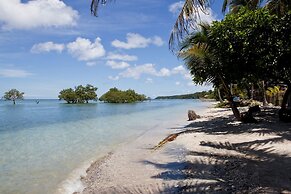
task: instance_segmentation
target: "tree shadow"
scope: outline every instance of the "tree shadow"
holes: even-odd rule
[[[255,117],[260,122],[256,124],[244,124],[236,121],[232,118],[226,117],[210,117],[208,121],[198,120],[178,130],[184,134],[189,133],[201,133],[207,135],[233,135],[246,134],[264,136],[263,138],[253,140],[239,141],[239,143],[232,143],[228,141],[201,141],[199,146],[206,148],[200,150],[209,150],[207,151],[196,151],[190,150],[186,151],[186,156],[187,160],[175,162],[163,163],[154,162],[149,160],[141,161],[144,165],[151,165],[159,169],[163,169],[161,173],[154,175],[150,178],[163,180],[163,184],[151,184],[123,186],[115,187],[105,191],[108,193],[291,193],[291,156],[279,150],[275,150],[277,145],[286,141],[291,141],[291,125],[286,123],[279,122],[277,115],[277,109],[267,108]]]
[[[291,124],[280,122],[277,116],[277,109],[267,108],[263,112],[256,116],[260,122],[257,124],[245,124],[223,117],[217,117],[210,119],[212,121],[197,121],[190,124],[183,129],[183,133],[202,133],[212,135],[235,134],[256,134],[260,136],[265,136],[267,138],[241,142],[239,143],[201,141],[200,146],[211,148],[212,151],[203,152],[193,151],[188,151],[187,155],[194,159],[190,161],[179,162],[164,164],[155,163],[150,161],[141,161],[164,170],[163,172],[152,177],[155,179],[178,181],[180,184],[173,186],[168,185],[165,191],[171,192],[172,188],[177,193],[291,193],[291,157],[276,150],[275,144],[283,143],[285,141],[291,141]]]
[[[161,164],[148,161],[142,161],[146,164],[154,165],[156,168],[160,168],[166,171],[152,177],[158,179],[162,179],[167,181],[171,180],[180,181],[180,185],[171,187],[179,193],[235,193],[274,193],[291,192],[291,157],[283,154],[276,153],[273,146],[265,147],[260,146],[265,145],[268,140],[260,142],[245,142],[237,144],[232,144],[228,142],[220,142],[216,143],[212,142],[205,142],[200,145],[205,146],[220,150],[222,149],[236,152],[238,154],[225,154],[210,152],[205,152],[189,151],[188,154],[197,158],[196,160],[192,161],[168,163],[169,164]],[[168,184],[167,191],[171,191],[171,188]]]

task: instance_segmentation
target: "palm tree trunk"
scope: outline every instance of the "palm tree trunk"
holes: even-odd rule
[[[268,104],[266,96],[265,85],[264,81],[262,81],[263,97],[263,106],[266,106]]]
[[[251,87],[251,100],[255,99],[254,98],[254,84],[252,82]]]
[[[236,103],[233,101],[233,97],[230,97],[229,100],[232,111],[235,117],[238,121],[242,121],[242,118],[240,112],[237,107]]]
[[[284,95],[283,98],[281,106],[281,109],[286,109],[287,107],[287,105],[288,99],[291,94],[291,84],[290,83],[286,86],[288,87],[287,90],[286,90]]]
[[[223,100],[221,96],[220,88],[217,88],[218,95],[220,103],[223,103]]]

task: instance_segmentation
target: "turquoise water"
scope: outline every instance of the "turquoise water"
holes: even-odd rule
[[[42,193],[54,193],[58,190],[69,193],[77,189],[79,185],[76,179],[80,177],[81,169],[87,167],[91,161],[99,158],[116,148],[119,144],[130,140],[153,128],[158,128],[160,123],[174,120],[183,115],[186,120],[187,109],[193,109],[198,111],[207,107],[210,103],[191,100],[155,100],[141,103],[129,104],[114,104],[96,103],[80,105],[69,105],[57,100],[40,100],[39,105],[33,100],[26,100],[17,103],[15,107],[11,102],[0,101],[0,193],[6,194],[15,193],[35,194]]]

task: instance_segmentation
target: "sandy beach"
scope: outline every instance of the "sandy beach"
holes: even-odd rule
[[[85,187],[82,194],[97,193],[291,193],[291,124],[279,122],[277,115],[278,108],[262,108],[262,112],[257,114],[258,124],[243,124],[235,120],[230,109],[210,108],[202,112],[196,112],[203,117],[193,122],[186,121],[187,117],[186,112],[184,125],[169,126],[165,123],[165,127],[158,130],[150,130],[135,140],[125,144],[102,160],[94,162],[87,171],[87,175],[81,179]],[[155,150],[153,148],[168,135],[185,131],[174,140]]]

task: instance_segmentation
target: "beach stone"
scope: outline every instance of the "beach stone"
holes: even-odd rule
[[[194,110],[188,110],[188,121],[197,120],[195,119],[202,118],[200,116],[196,114]]]

